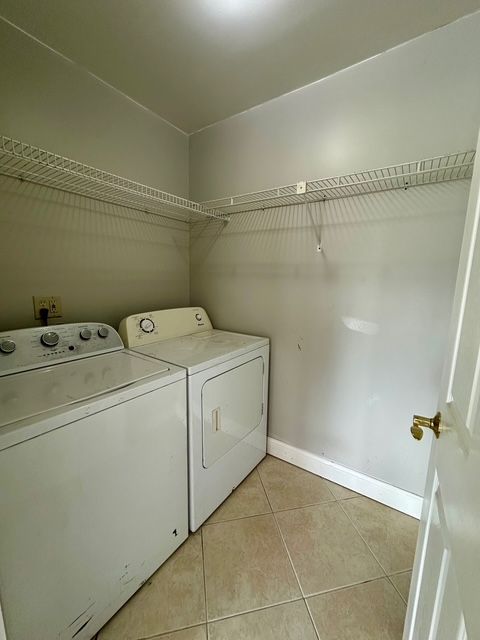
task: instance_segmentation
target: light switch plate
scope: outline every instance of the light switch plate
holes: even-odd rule
[[[34,314],[35,319],[40,319],[40,309],[44,308],[48,308],[48,318],[57,318],[62,317],[62,302],[60,296],[33,296]]]

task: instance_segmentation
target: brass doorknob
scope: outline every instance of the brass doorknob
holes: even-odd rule
[[[434,433],[436,438],[439,438],[441,430],[441,413],[437,412],[435,416],[432,418],[416,415],[413,416],[413,423],[410,430],[413,437],[417,440],[421,440],[424,433],[423,428],[430,428]]]

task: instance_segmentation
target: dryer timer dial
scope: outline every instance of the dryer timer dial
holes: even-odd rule
[[[153,332],[155,328],[155,324],[154,323],[151,319],[147,318],[143,318],[142,320],[141,318],[139,325],[143,332],[147,333],[151,333]]]

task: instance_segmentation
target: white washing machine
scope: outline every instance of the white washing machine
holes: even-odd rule
[[[213,329],[205,309],[194,307],[157,311],[133,315],[122,320],[119,331],[126,345],[139,352],[184,367],[187,371],[189,458],[189,512],[190,530],[195,531],[213,512],[266,455],[269,357],[269,339]]]
[[[0,333],[0,605],[0,638],[4,633],[9,640],[89,640],[188,536],[186,378],[184,369],[125,350],[117,332],[106,324],[86,323],[27,329]]]

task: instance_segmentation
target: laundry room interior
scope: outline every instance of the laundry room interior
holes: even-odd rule
[[[480,168],[477,155],[480,121],[480,0],[41,0],[0,0],[0,276],[0,640],[475,640],[480,637],[480,614],[472,596],[480,587],[480,511],[474,490],[480,480],[480,373],[478,314]]]

